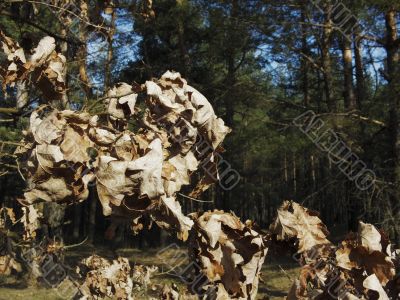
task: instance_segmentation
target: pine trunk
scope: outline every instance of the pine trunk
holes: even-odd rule
[[[400,244],[400,123],[400,94],[399,55],[399,47],[396,20],[396,16],[397,12],[393,9],[391,9],[385,14],[386,35],[386,43],[385,47],[387,55],[387,71],[386,69],[388,84],[388,98],[390,102],[390,126],[391,156],[390,158],[393,162],[391,177],[392,182],[394,187],[390,197],[394,233],[396,243]]]
[[[349,110],[353,110],[356,106],[355,102],[355,97],[353,83],[353,70],[352,55],[351,42],[346,38],[348,37],[343,37],[342,48],[343,63],[344,81],[344,99],[345,109]]]

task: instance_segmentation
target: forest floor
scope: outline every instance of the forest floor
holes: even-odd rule
[[[79,260],[92,254],[97,254],[109,259],[115,258],[118,255],[126,257],[134,264],[140,264],[148,266],[156,265],[159,269],[152,278],[152,284],[167,284],[175,283],[179,289],[185,289],[185,283],[175,274],[184,269],[188,262],[185,249],[175,246],[168,249],[156,249],[146,251],[134,249],[124,249],[112,250],[105,248],[96,248],[88,246],[82,246],[66,253],[65,260],[65,264],[70,266],[75,265]],[[267,259],[262,269],[262,279],[259,285],[259,291],[257,299],[284,299],[291,285],[293,279],[297,278],[299,271],[299,265],[289,256],[287,257],[267,255]],[[18,299],[31,300],[59,300],[64,299],[59,296],[56,289],[51,289],[29,285],[25,282],[12,277],[0,277],[0,300]],[[143,295],[143,299],[148,298]]]

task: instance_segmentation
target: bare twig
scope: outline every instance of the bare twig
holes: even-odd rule
[[[0,123],[10,123],[15,121],[15,119],[2,119],[4,120],[0,120]]]
[[[18,172],[21,177],[25,182],[26,180],[22,173],[20,169],[20,167],[18,159],[14,160],[16,161],[17,167]]]
[[[21,112],[18,109],[14,108],[12,108],[0,107],[0,113],[9,114],[18,114]]]
[[[71,39],[65,38],[45,28],[38,24],[32,22],[28,19],[24,18],[18,18],[17,16],[17,20],[33,27],[40,30],[41,31],[58,40],[64,41],[69,43],[78,44],[83,44],[83,42],[77,39]],[[16,18],[15,14],[10,13],[8,12],[2,11],[0,14],[1,15],[14,19]]]
[[[18,169],[18,166],[14,165],[12,165],[0,162],[0,165],[4,166],[9,168]]]
[[[77,244],[67,245],[66,245],[61,248],[65,249],[68,249],[80,246],[84,244],[88,239],[88,236],[86,236],[86,238],[81,242]]]
[[[286,271],[287,270],[285,270],[280,266],[282,265],[278,265],[278,266],[282,272],[287,276],[285,277],[289,277],[288,278],[292,283],[294,281],[291,277]]]
[[[179,193],[177,194],[183,197],[191,200],[194,201],[202,203],[213,203],[215,202],[211,200],[210,202],[210,200],[206,201],[207,200],[201,200],[193,198],[189,196],[187,196],[181,193]]]
[[[8,141],[0,141],[0,144],[11,145],[23,147],[30,148],[25,145],[21,143],[14,142]]]
[[[339,113],[324,113],[316,115],[317,117],[328,116],[330,115],[335,116],[347,116],[353,118],[370,123],[376,125],[383,127],[387,127],[387,125],[383,122],[379,120],[372,119],[358,114],[353,111],[349,111],[351,112]]]

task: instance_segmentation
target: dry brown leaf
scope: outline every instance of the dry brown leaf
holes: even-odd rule
[[[163,287],[162,291],[161,296],[160,298],[164,300],[179,300],[179,292],[175,284],[174,283],[171,287],[165,284]]]
[[[125,195],[133,194],[134,190],[134,185],[126,176],[126,174],[129,163],[128,161],[118,161],[117,159],[110,156],[100,156],[96,173],[96,178],[97,184],[96,186],[99,199],[103,207],[103,214],[106,216],[110,215],[112,211],[111,204],[118,206],[120,206]]]
[[[320,245],[331,244],[329,240],[326,238],[329,232],[326,227],[319,218],[317,213],[307,209],[292,201],[285,201],[282,206],[278,210],[277,217],[270,227],[270,231],[277,236],[277,240],[287,240],[293,238],[297,238],[299,243],[298,252],[301,253],[311,249],[316,246]]]
[[[42,114],[41,108],[31,113],[30,120],[30,130],[34,136],[35,140],[38,144],[50,144],[57,139],[61,138],[64,125],[66,124],[65,119],[60,118],[57,110],[52,111],[48,116],[43,119],[41,117],[41,112]]]
[[[381,235],[378,231],[373,225],[360,222],[359,225],[358,231],[359,241],[360,245],[364,246],[370,253],[374,251],[382,251],[381,239]]]
[[[120,136],[116,141],[114,147],[115,155],[118,159],[128,161],[134,160],[134,159],[138,158],[138,154],[137,147],[129,132],[126,132]]]
[[[17,220],[13,209],[11,208],[4,207],[6,208],[4,208],[6,211],[7,215],[11,221],[13,223],[11,224],[16,224],[17,222]],[[3,209],[0,209],[0,213],[1,211]]]
[[[375,274],[372,274],[364,280],[363,285],[366,288],[370,290],[376,291],[379,295],[379,296],[378,300],[389,300],[389,298],[383,288],[381,284]]]
[[[32,65],[33,66],[39,66],[45,62],[49,57],[55,49],[56,45],[55,44],[55,40],[53,37],[47,36],[40,40],[38,45],[33,51],[33,53],[29,61]]]
[[[119,119],[124,120],[128,119],[130,116],[134,114],[134,109],[137,97],[137,95],[133,91],[132,86],[125,83],[119,83],[108,92],[107,95],[110,98],[106,100],[106,104],[108,104],[107,110],[111,117],[115,119]]]
[[[153,219],[160,227],[168,230],[172,230],[177,233],[177,237],[185,242],[188,239],[189,232],[193,225],[193,221],[182,213],[181,207],[178,201],[174,197],[170,197],[162,196],[160,200],[161,200],[157,207],[151,211],[151,215]]]
[[[95,127],[94,126],[89,128],[88,134],[91,140],[98,145],[107,147],[112,145],[113,144],[114,144],[117,139],[117,137],[111,130],[107,128]]]
[[[164,195],[164,191],[161,177],[163,160],[163,154],[161,141],[159,139],[155,139],[149,144],[148,148],[148,152],[143,156],[137,159],[132,161],[129,165],[128,170],[133,173],[128,177],[134,181],[140,179],[140,196],[146,196],[150,199],[154,199]]]
[[[40,227],[40,223],[39,221],[40,215],[33,205],[28,205],[30,206],[22,207],[23,216],[22,221],[25,231],[24,232],[24,240],[29,240],[35,238],[36,234],[36,230]]]
[[[88,153],[88,148],[94,147],[94,143],[89,139],[87,135],[81,127],[77,126],[67,126],[64,130],[64,136],[63,140],[60,145],[60,148],[63,154],[64,159],[75,163],[77,162],[84,163],[90,160]]]
[[[4,255],[0,256],[0,275],[8,276],[12,274],[13,270],[14,271],[18,273],[22,272],[22,268],[21,264],[16,261],[12,256],[8,255]]]
[[[168,165],[167,165],[169,172],[165,177],[164,184],[165,189],[168,196],[172,196],[177,192],[181,190],[182,186],[190,184],[190,176],[193,172],[197,170],[199,162],[195,157],[193,152],[189,151],[185,156],[179,154],[171,158],[167,161]]]

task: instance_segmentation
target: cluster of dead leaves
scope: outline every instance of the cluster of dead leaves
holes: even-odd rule
[[[159,284],[152,282],[158,268],[154,266],[135,265],[131,267],[127,258],[119,257],[111,262],[104,258],[97,255],[93,255],[82,260],[76,270],[78,277],[80,299],[103,299],[107,298],[124,300],[137,299],[147,299],[154,300],[158,299],[173,300],[186,299],[184,300],[197,299],[183,291],[180,291],[178,287],[174,284]]]
[[[188,284],[187,290],[180,289],[175,285],[162,285],[153,283],[152,279],[159,268],[152,266],[135,265],[132,269],[125,258],[119,258],[111,263],[107,260],[96,255],[83,260],[77,271],[84,281],[80,289],[85,299],[101,299],[107,296],[120,299],[127,299],[131,296],[140,298],[145,296],[151,299],[166,299],[170,300],[187,299],[229,299],[256,299],[260,272],[267,252],[267,248],[262,234],[249,223],[244,224],[233,214],[220,211],[211,211],[201,214],[190,214],[194,224],[190,232],[189,247],[189,256],[191,260],[182,273],[176,274],[181,281]]]
[[[46,106],[39,107],[30,115],[30,128],[25,134],[24,145],[15,152],[25,160],[29,185],[22,202],[27,205],[40,201],[63,203],[69,204],[87,200],[90,184],[95,185],[105,215],[114,215],[127,218],[137,224],[146,213],[161,227],[177,231],[179,237],[185,240],[193,223],[190,219],[182,214],[180,205],[175,196],[183,186],[191,183],[191,175],[205,163],[217,169],[215,154],[229,130],[221,119],[217,118],[211,106],[204,96],[186,83],[178,73],[167,72],[159,80],[146,82],[144,86],[147,108],[141,121],[142,126],[136,133],[127,129],[127,123],[134,115],[138,89],[124,83],[119,84],[109,91],[106,102],[109,118],[106,124],[99,116],[86,113],[67,110],[62,111]],[[209,147],[200,151],[197,139],[205,140]],[[204,190],[204,182],[200,181],[198,185],[203,185],[199,190]]]
[[[58,110],[45,104],[31,113],[29,130],[24,133],[23,147],[19,147],[15,153],[24,161],[29,186],[20,202],[24,205],[24,223],[26,230],[26,239],[34,239],[39,217],[32,204],[42,201],[71,204],[86,200],[91,186],[95,189],[103,208],[104,215],[111,215],[131,220],[135,229],[141,228],[141,217],[148,216],[161,227],[175,231],[182,240],[186,240],[192,227],[196,223],[193,235],[196,242],[192,249],[205,248],[207,252],[197,254],[196,258],[209,282],[205,289],[217,288],[218,292],[233,298],[254,297],[257,291],[258,275],[266,253],[266,248],[260,234],[241,222],[235,215],[219,212],[207,213],[198,217],[193,215],[192,219],[184,215],[176,196],[183,186],[191,184],[196,185],[191,196],[197,196],[218,179],[217,154],[223,151],[221,144],[230,130],[216,115],[209,101],[177,73],[168,71],[160,79],[133,86],[121,82],[108,91],[106,96],[107,118],[69,110]],[[56,52],[54,38],[44,37],[29,58],[19,45],[0,32],[0,37],[7,60],[0,73],[6,86],[30,80],[38,86],[49,101],[60,99],[65,96],[64,70],[65,58]],[[85,276],[84,295],[107,296],[111,293],[120,298],[129,298],[133,285],[126,275],[130,270],[128,262],[122,258],[111,263],[99,258],[93,257],[83,263],[92,269]],[[140,93],[144,95],[146,108],[141,119],[137,118],[135,106]],[[174,298],[174,288],[164,288],[164,294]],[[133,119],[139,127],[135,132],[128,129]],[[194,172],[203,173],[197,183],[192,180]]]
[[[77,273],[83,278],[84,282],[80,285],[79,290],[82,295],[82,299],[103,299],[107,297],[114,299],[133,299],[132,295],[133,291],[133,282],[131,276],[131,268],[127,259],[120,257],[110,262],[106,259],[96,255],[94,255],[82,260],[81,264],[77,268]]]
[[[297,246],[302,266],[299,279],[296,279],[287,297],[288,300],[301,299],[398,299],[400,290],[399,279],[395,270],[398,263],[398,256],[391,248],[390,242],[384,233],[376,229],[373,225],[360,222],[358,232],[349,234],[343,242],[338,246],[333,245],[326,237],[328,233],[325,226],[315,212],[309,210],[294,202],[285,201],[278,211],[277,217],[270,229],[271,233],[277,240],[295,242]]]
[[[191,239],[189,245],[189,254],[195,264],[195,268],[194,272],[197,273],[191,287],[193,291],[200,295],[205,295],[211,299],[255,299],[257,294],[259,276],[267,251],[262,235],[249,224],[244,224],[234,214],[215,210],[207,212],[201,215],[193,214],[192,217],[195,223],[191,233]]]
[[[20,263],[16,261],[14,257],[13,256],[9,254],[4,254],[6,255],[0,255],[0,275],[4,275],[7,276],[11,274],[14,271],[18,273],[22,271],[22,268]]]
[[[2,45],[3,52],[7,55],[7,61],[0,66],[0,75],[2,79],[3,89],[7,86],[12,86],[18,83],[29,81],[39,88],[45,98],[49,101],[65,99],[66,90],[65,77],[66,58],[61,54],[55,51],[56,48],[55,39],[48,36],[41,39],[37,47],[30,53],[25,53],[24,49],[17,43],[7,36],[0,30],[0,41]],[[17,101],[19,108],[24,106],[28,103],[22,103]],[[24,102],[28,100],[27,97]]]

